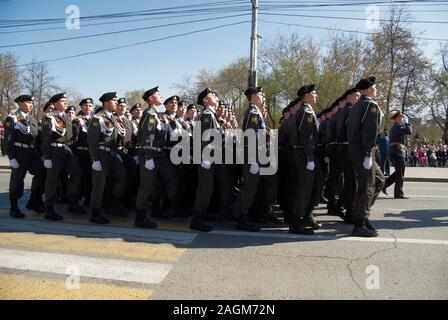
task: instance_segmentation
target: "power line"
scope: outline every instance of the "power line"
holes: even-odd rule
[[[186,36],[193,34],[209,31],[221,28],[243,24],[250,22],[249,20],[244,21],[226,24],[220,25],[213,27],[201,29],[184,33],[158,38],[140,42],[132,43],[127,45],[123,45],[109,48],[77,54],[63,57],[44,60],[36,62],[18,65],[5,67],[3,69],[14,67],[24,67],[30,65],[51,62],[69,59],[79,57],[101,53],[136,46],[165,40],[175,38]]]
[[[356,33],[361,34],[372,35],[376,33],[370,32],[366,32],[354,30],[349,30],[337,28],[326,27],[312,26],[300,24],[285,23],[281,22],[273,21],[269,21],[264,19],[260,19],[260,21],[267,23],[274,24],[292,26],[296,26],[315,29],[320,29],[332,31],[338,31],[350,33]],[[448,41],[448,39],[433,38],[421,37],[414,37],[414,38],[422,40],[439,41]]]
[[[274,13],[260,13],[260,15],[279,16],[299,17],[312,18],[334,19],[355,20],[361,21],[365,21],[365,18],[347,17],[329,16],[307,15],[296,14]],[[448,24],[448,21],[433,21],[411,20],[403,20],[402,22],[416,23],[437,24]],[[377,19],[377,21],[385,22],[389,22],[391,20],[385,19]]]
[[[181,22],[172,23],[168,24],[153,26],[137,28],[116,31],[101,33],[75,37],[56,39],[40,41],[24,43],[8,45],[4,45],[0,46],[1,49],[6,48],[26,46],[31,45],[51,43],[65,41],[82,39],[103,36],[107,35],[111,35],[138,31],[152,29],[165,27],[181,25],[200,22],[208,21],[212,20],[232,18],[246,16],[249,14],[240,14],[238,15],[233,15],[216,18],[201,19]]]

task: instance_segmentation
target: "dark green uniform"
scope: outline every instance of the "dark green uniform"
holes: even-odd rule
[[[27,207],[42,213],[44,210],[42,202],[42,197],[44,185],[44,169],[37,143],[38,131],[38,122],[30,115],[26,115],[19,110],[5,118],[5,139],[4,143],[6,154],[10,160],[14,159],[19,163],[19,168],[12,168],[9,187],[9,197],[11,201],[11,215],[19,218],[23,216],[17,206],[17,201],[23,196],[24,184],[24,179],[27,172],[34,176],[32,181],[30,201],[28,203]]]
[[[126,190],[127,173],[123,163],[117,155],[117,149],[119,141],[125,134],[125,129],[118,122],[115,116],[110,112],[102,110],[93,117],[89,126],[87,135],[88,139],[89,151],[92,162],[100,162],[101,166],[101,171],[92,169],[92,189],[90,202],[91,222],[98,223],[108,223],[109,221],[102,217],[100,210],[103,205],[103,199],[108,178],[113,179],[113,186],[111,193],[116,200],[115,205],[122,199]]]

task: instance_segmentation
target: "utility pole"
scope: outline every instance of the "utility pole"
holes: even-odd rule
[[[250,66],[248,84],[249,88],[257,85],[257,65],[258,35],[257,30],[258,8],[258,0],[251,0],[252,6],[252,26],[251,39],[250,62]]]

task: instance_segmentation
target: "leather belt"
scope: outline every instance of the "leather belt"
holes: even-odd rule
[[[64,148],[68,145],[61,143],[51,143],[51,146],[55,147]]]
[[[326,144],[328,145],[334,145],[339,143],[337,142],[332,142],[330,143]]]
[[[89,148],[88,147],[84,147],[80,146],[75,148],[78,150],[87,151],[89,151]]]
[[[14,142],[14,146],[21,147],[26,149],[30,149],[35,147],[31,144],[27,144],[16,142]]]
[[[163,149],[159,147],[143,146],[142,149],[147,150],[152,150],[160,152],[164,151],[163,150]]]
[[[296,145],[292,146],[293,148],[294,149],[300,149],[304,148],[304,146]]]
[[[103,145],[99,146],[99,149],[110,153],[110,152],[115,151],[111,148],[106,146],[101,146]]]
[[[338,144],[343,145],[347,145],[350,143],[348,142],[338,142]]]

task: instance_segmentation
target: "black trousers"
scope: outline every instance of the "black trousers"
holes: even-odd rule
[[[18,147],[15,147],[16,159],[19,164],[19,168],[16,169],[12,168],[11,172],[9,188],[9,198],[12,200],[17,200],[23,196],[24,186],[24,179],[27,172],[34,176],[32,181],[31,190],[31,197],[36,199],[29,199],[41,203],[45,180],[45,168],[44,168],[39,154],[36,149],[26,149]]]
[[[145,164],[146,160],[140,155],[140,186],[137,195],[136,206],[136,210],[145,210],[148,208],[152,210],[153,200],[156,188],[160,188],[160,184],[164,183],[168,200],[171,203],[175,203],[178,191],[176,169],[170,161],[169,156],[161,153],[160,156],[152,158],[155,164],[155,168],[151,170],[146,169]]]
[[[338,145],[331,145],[327,147],[327,153],[330,161],[329,166],[329,174],[326,185],[326,189],[328,200],[328,204],[327,206],[329,210],[342,211],[342,199],[338,200],[337,196],[342,186],[343,168],[340,160],[337,153]]]
[[[325,178],[324,173],[321,166],[321,161],[319,161],[316,157],[315,159],[314,180],[312,190],[310,203],[309,203],[307,211],[305,216],[310,217],[312,217],[314,208],[319,205],[322,196],[325,183]]]
[[[391,154],[390,159],[395,169],[394,173],[387,178],[384,187],[387,188],[393,184],[395,184],[394,189],[394,197],[401,197],[404,195],[403,190],[403,186],[405,170],[405,159],[396,155],[392,155]]]
[[[348,145],[340,145],[338,149],[337,155],[343,171],[344,182],[341,197],[344,208],[349,212],[353,212],[355,204],[355,196],[357,188],[356,177],[354,168],[350,160],[348,152]]]
[[[84,197],[88,202],[90,199],[92,188],[92,163],[90,158],[89,151],[85,150],[74,149],[73,152],[79,163],[83,171],[82,181],[81,184],[82,188],[81,192],[80,197]]]
[[[233,179],[225,164],[212,164],[208,170],[199,165],[197,166],[198,174],[198,186],[196,192],[196,196],[194,208],[195,211],[194,216],[198,218],[206,211],[210,203],[214,188],[215,179],[219,182],[220,192],[219,194],[220,198],[220,210],[222,213],[229,212],[230,208],[231,194],[233,183]]]
[[[294,149],[292,152],[294,162],[295,162],[296,175],[296,179],[295,194],[293,200],[293,205],[292,209],[293,217],[295,220],[301,217],[305,217],[309,211],[313,189],[315,175],[315,171],[306,169],[307,163],[307,158],[303,149]]]
[[[365,219],[369,217],[371,208],[375,202],[377,197],[384,185],[384,176],[374,156],[373,159],[373,163],[371,169],[365,169],[363,165],[364,157],[361,151],[349,151],[349,157],[354,169],[358,188],[355,197],[355,204],[354,217],[357,219]]]
[[[90,198],[90,210],[99,210],[103,205],[103,201],[108,180],[109,179],[113,180],[113,185],[111,193],[114,197],[121,198],[123,197],[126,189],[127,173],[123,163],[117,158],[115,152],[111,153],[100,149],[99,154],[99,158],[101,163],[102,169],[101,171],[92,170],[92,190]]]
[[[45,206],[53,206],[56,199],[58,188],[58,180],[61,174],[65,173],[69,175],[67,186],[67,197],[78,197],[80,190],[83,172],[77,159],[68,147],[64,148],[55,147],[51,146],[51,152],[52,168],[47,170],[47,175],[45,185]]]

